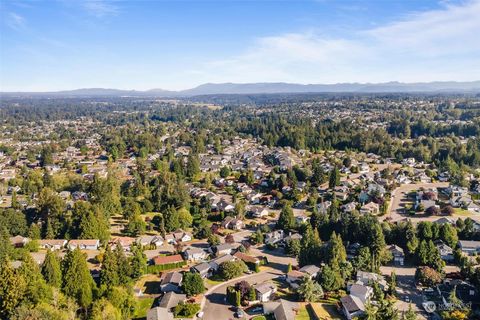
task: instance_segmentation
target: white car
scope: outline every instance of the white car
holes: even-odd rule
[[[202,311],[197,314],[197,318],[201,318],[199,319],[203,318],[204,312]]]

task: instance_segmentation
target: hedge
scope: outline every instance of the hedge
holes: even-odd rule
[[[161,265],[149,265],[147,268],[147,273],[157,273],[161,271],[163,271],[180,268],[186,265],[188,263],[185,261],[181,261],[183,262],[172,263]]]

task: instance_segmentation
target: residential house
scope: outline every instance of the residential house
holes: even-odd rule
[[[67,247],[71,250],[78,248],[81,250],[98,250],[98,249],[100,245],[100,241],[97,239],[75,239],[69,241]]]
[[[183,277],[183,276],[180,272],[174,271],[173,272],[163,273],[161,277],[160,288],[161,292],[181,292],[180,288],[182,283]]]
[[[261,261],[259,258],[248,255],[239,251],[237,251],[233,256],[238,259],[243,261],[244,262],[248,265],[260,265]]]
[[[460,240],[459,241],[459,246],[462,252],[468,255],[472,255],[476,254],[480,252],[480,241]]]
[[[9,239],[12,246],[16,248],[20,248],[25,246],[30,240],[29,238],[18,235],[17,236],[11,237]]]
[[[292,289],[297,289],[299,286],[302,280],[306,275],[305,273],[295,270],[291,270],[293,271],[288,272],[286,278],[287,283],[289,283],[290,287],[294,288]]]
[[[235,230],[239,230],[243,228],[244,226],[244,222],[241,220],[230,216],[226,216],[228,217],[225,217],[221,224],[222,228]]]
[[[111,245],[112,250],[116,248],[117,246],[121,247],[123,251],[129,252],[130,250],[131,245],[136,242],[136,239],[131,237],[114,237],[109,243],[110,247]]]
[[[263,207],[254,207],[249,210],[249,211],[255,219],[256,218],[260,218],[266,216],[268,216],[269,212],[267,208]]]
[[[201,274],[199,275],[203,278],[209,277],[211,273],[211,270],[212,268],[210,264],[206,262],[202,262],[202,263],[196,265],[192,267],[191,267],[190,271],[196,273]]]
[[[218,257],[209,261],[209,264],[212,270],[216,272],[221,264],[228,261],[233,261],[237,259],[233,256],[229,254],[225,254],[225,255]]]
[[[343,297],[340,300],[342,307],[343,312],[348,320],[352,320],[354,318],[358,318],[365,314],[365,306],[361,299],[355,296],[349,295],[347,295]]]
[[[295,320],[295,318],[299,308],[297,303],[281,299],[280,300],[267,302],[263,304],[264,314],[268,315],[272,313],[275,320]]]
[[[183,252],[184,258],[189,261],[193,261],[197,262],[200,261],[204,261],[208,256],[208,255],[203,249],[194,247],[187,247]]]
[[[63,239],[45,239],[41,240],[38,240],[39,246],[39,247],[43,249],[54,250],[59,250],[63,249],[66,245],[67,244],[67,240]]]
[[[379,213],[379,206],[378,204],[373,202],[369,202],[361,207],[360,209],[360,213],[365,214],[372,214],[374,215]]]
[[[235,209],[234,205],[230,203],[226,200],[223,198],[222,197],[218,203],[217,201],[216,208],[217,210],[227,212],[231,212]]]
[[[225,243],[218,245],[214,248],[215,254],[217,257],[229,254],[231,254],[235,247],[232,244],[228,243]]]
[[[155,235],[144,235],[139,237],[136,240],[137,244],[138,244],[145,247],[146,246],[153,246],[156,248],[162,247],[164,240],[161,236]]]
[[[386,281],[383,276],[375,273],[362,271],[357,271],[356,279],[356,283],[359,284],[365,285],[369,285],[373,282],[376,282],[383,291],[387,290],[388,286],[388,285]]]
[[[311,278],[316,278],[320,270],[320,268],[314,265],[306,265],[299,269],[299,271],[307,275]]]
[[[260,302],[265,302],[270,301],[273,297],[277,289],[275,285],[269,282],[263,282],[265,283],[258,284],[254,286],[257,298]]]
[[[179,263],[185,262],[180,254],[175,254],[177,255],[159,256],[157,256],[153,258],[152,259],[152,264],[155,265],[165,265]]]
[[[284,238],[283,241],[285,243],[289,242],[287,241],[296,240],[300,240],[304,237],[298,233],[292,233],[294,234],[289,233],[289,235]]]
[[[191,234],[180,229],[172,233],[175,240],[175,242],[187,242],[192,240],[192,236]]]
[[[146,320],[174,320],[174,316],[173,313],[169,312],[166,308],[156,307],[151,309],[147,312],[147,315]]]
[[[403,266],[404,264],[405,257],[404,250],[400,247],[396,245],[391,245],[387,247],[387,250],[391,253],[393,257],[393,261],[395,265],[398,265]]]
[[[454,257],[453,250],[452,248],[441,241],[437,241],[439,242],[435,242],[436,246],[439,251],[440,255],[443,261],[450,262],[454,261]]]
[[[349,289],[350,293],[350,295],[357,297],[365,304],[372,297],[373,293],[373,289],[372,287],[360,284],[352,284]]]
[[[275,230],[275,231],[268,233],[265,236],[265,243],[268,244],[274,244],[284,239],[284,231],[282,230]]]
[[[184,302],[187,300],[187,296],[184,294],[179,294],[175,292],[171,291],[164,294],[159,303],[159,307],[162,308],[166,309],[167,311],[171,312],[173,308],[177,306],[180,302]]]

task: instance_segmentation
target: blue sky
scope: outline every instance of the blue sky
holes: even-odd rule
[[[307,83],[368,82],[402,81],[406,82],[446,80],[468,81],[480,79],[480,0],[451,1],[415,0],[389,0],[243,1],[239,0],[195,1],[132,1],[68,0],[30,1],[0,0],[0,91],[44,91],[96,87],[145,90],[152,88],[177,89],[189,88],[207,82],[284,82]]]

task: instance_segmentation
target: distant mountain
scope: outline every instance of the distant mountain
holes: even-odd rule
[[[328,84],[307,84],[281,83],[211,83],[203,84],[194,88],[180,91],[171,91],[160,89],[153,89],[145,91],[111,89],[97,88],[89,88],[65,91],[49,92],[6,92],[0,93],[3,96],[11,96],[26,97],[30,96],[51,97],[121,97],[125,96],[136,97],[185,97],[201,95],[226,94],[264,94],[287,93],[339,93],[343,92],[348,93],[423,93],[480,93],[480,81],[464,82],[459,82],[450,81],[446,82],[404,83],[398,82],[376,83],[350,83]]]

